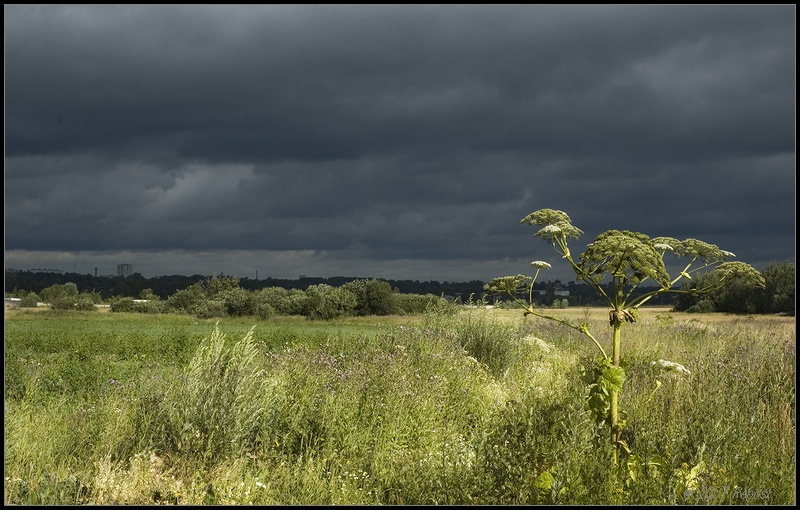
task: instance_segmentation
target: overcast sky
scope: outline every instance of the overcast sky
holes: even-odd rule
[[[616,229],[711,242],[761,270],[771,261],[794,261],[796,233],[796,6],[296,6],[4,6],[5,95],[5,268],[47,268],[112,275],[121,262],[146,276],[220,274],[248,277],[350,276],[449,281],[483,280],[530,271],[531,260],[548,260],[554,267],[539,279],[574,280],[565,262],[520,219],[536,209],[564,210],[585,234],[571,245],[578,254],[602,231]]]

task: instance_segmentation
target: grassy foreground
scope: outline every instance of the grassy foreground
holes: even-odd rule
[[[646,310],[625,334],[629,380],[623,400],[630,422],[625,439],[636,455],[623,462],[618,485],[609,484],[607,437],[587,410],[581,369],[591,365],[594,350],[581,336],[554,323],[507,311],[438,309],[420,317],[359,318],[327,323],[283,318],[267,321],[228,319],[216,323],[184,316],[6,311],[4,397],[5,441],[4,504],[794,504],[796,483],[795,414],[795,326],[793,318],[674,314],[666,310]],[[593,324],[596,333],[607,323],[604,310],[569,309],[554,311]],[[676,361],[692,374],[662,373],[650,362],[660,359]]]

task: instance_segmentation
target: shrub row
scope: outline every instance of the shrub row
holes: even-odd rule
[[[150,293],[146,294],[147,299],[119,298],[111,304],[111,312],[167,313],[191,314],[201,318],[252,316],[265,319],[275,316],[299,315],[315,320],[330,320],[349,316],[370,315],[403,315],[423,313],[429,305],[447,300],[434,295],[401,294],[392,289],[388,282],[375,279],[365,279],[355,280],[338,287],[325,284],[311,285],[306,290],[272,287],[251,291],[241,288],[237,277],[215,277],[208,280],[194,284],[162,300]]]

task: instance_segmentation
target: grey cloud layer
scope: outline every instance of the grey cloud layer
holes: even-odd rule
[[[6,248],[12,250],[313,250],[368,260],[494,260],[544,256],[547,246],[533,243],[518,222],[527,212],[543,207],[562,209],[591,237],[610,227],[709,240],[753,263],[794,257],[795,6],[616,7],[466,6],[144,6],[6,6]]]

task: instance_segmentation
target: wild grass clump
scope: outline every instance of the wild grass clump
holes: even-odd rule
[[[639,465],[632,468],[636,479],[629,479],[624,495],[625,503],[646,504],[661,499],[667,503],[751,504],[794,501],[795,439],[794,328],[790,322],[759,323],[736,320],[720,323],[710,323],[660,320],[655,326],[637,327],[629,345],[627,397],[633,401],[630,415],[634,415],[627,436],[629,447],[638,453]],[[649,361],[658,356],[666,356],[685,367],[691,373],[663,372]],[[664,385],[653,393],[656,378]],[[644,402],[652,392],[652,401]]]
[[[152,438],[153,446],[162,451],[199,460],[211,460],[232,455],[239,455],[254,447],[261,421],[269,419],[274,386],[266,375],[259,351],[254,342],[252,328],[241,340],[232,343],[226,340],[226,335],[216,327],[207,339],[203,341],[183,371],[165,391],[161,400],[153,410],[153,424],[147,432],[156,432]]]

